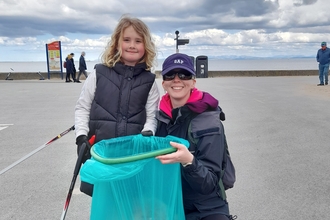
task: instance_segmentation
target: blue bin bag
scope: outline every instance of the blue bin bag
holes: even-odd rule
[[[91,152],[92,158],[86,161],[81,168],[80,175],[81,180],[89,183],[94,184],[90,218],[92,220],[185,220],[183,208],[180,167],[180,163],[170,164],[162,164],[154,156],[173,152],[177,150],[168,143],[171,141],[177,142],[189,147],[189,141],[172,136],[162,137],[146,137],[140,135],[135,135],[103,140],[97,143],[92,147]]]

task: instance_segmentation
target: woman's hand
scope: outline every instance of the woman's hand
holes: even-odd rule
[[[188,163],[192,163],[194,156],[190,153],[188,149],[185,145],[174,142],[170,142],[170,145],[175,148],[177,149],[177,151],[169,154],[158,156],[157,155],[156,159],[159,159],[162,164],[176,163],[180,163],[184,164]]]

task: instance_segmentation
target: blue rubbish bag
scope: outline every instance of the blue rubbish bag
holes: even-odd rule
[[[169,143],[171,141],[177,142],[189,147],[189,141],[172,136],[162,137],[145,137],[140,134],[99,141],[91,149],[92,158],[86,161],[81,168],[80,175],[81,180],[89,183],[94,184],[90,218],[92,220],[166,220],[185,220],[182,199],[180,166],[178,163],[172,164],[162,164],[154,157],[160,155],[174,152],[176,149],[172,147]]]

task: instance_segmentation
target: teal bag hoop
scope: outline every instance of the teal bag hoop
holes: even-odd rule
[[[127,155],[123,156],[109,157],[110,156],[105,157],[99,154],[96,149],[99,146],[96,144],[92,146],[90,151],[92,158],[99,162],[107,165],[133,162],[146,159],[152,158],[161,155],[172,153],[176,151],[177,149],[171,146],[164,148],[165,147],[157,148],[151,150],[146,152],[146,151],[135,154]],[[187,140],[173,136],[169,135],[165,137],[159,137],[155,136],[145,137],[140,134],[138,135],[126,136],[118,138],[109,139],[104,141],[111,144],[126,143],[132,141],[135,137],[140,143],[141,141],[145,144],[152,144],[148,142],[150,141],[154,144],[158,143],[162,145],[166,139],[169,143],[170,141],[179,143],[189,147],[189,143]]]
[[[173,148],[173,147],[157,150],[146,153],[129,156],[125,157],[109,158],[104,158],[98,155],[95,151],[94,147],[92,147],[91,150],[91,154],[92,156],[95,160],[105,164],[116,164],[132,162],[136,161],[150,158],[155,157],[161,155],[168,154],[176,151],[176,148]]]

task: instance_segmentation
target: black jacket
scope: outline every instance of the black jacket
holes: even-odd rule
[[[219,118],[220,110],[214,104],[208,105],[206,99],[210,99],[210,95],[205,99],[205,92],[203,98],[199,102],[189,103],[182,107],[172,110],[172,118],[161,109],[157,115],[158,123],[158,127],[156,135],[161,136],[172,135],[189,140],[188,133],[190,130],[192,137],[199,140],[197,146],[190,142],[191,146],[189,149],[194,156],[193,164],[186,167],[182,167],[181,171],[182,179],[182,187],[184,208],[186,214],[191,213],[200,213],[196,216],[204,217],[213,213],[221,213],[225,215],[229,215],[228,203],[219,196],[219,180],[222,167],[222,163],[225,144],[224,143],[225,137],[223,127]],[[162,108],[162,102],[160,106]]]
[[[81,55],[79,61],[79,70],[82,71],[87,70],[87,68],[84,56]]]
[[[69,60],[67,56],[66,61],[66,71],[68,74],[72,74],[74,71],[74,66],[72,60],[72,58],[70,59]]]

